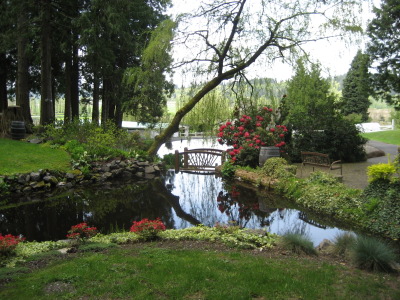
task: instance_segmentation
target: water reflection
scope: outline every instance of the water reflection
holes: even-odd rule
[[[305,214],[289,207],[272,194],[261,194],[257,190],[245,188],[241,185],[228,185],[219,178],[212,175],[198,175],[183,173],[176,174],[172,171],[168,171],[164,178],[155,179],[147,182],[126,182],[114,183],[109,186],[96,187],[92,186],[73,190],[66,193],[51,197],[43,197],[34,201],[26,197],[19,198],[6,206],[0,207],[0,233],[22,234],[29,240],[34,240],[38,241],[64,239],[67,232],[71,226],[81,222],[87,222],[104,233],[120,229],[128,230],[133,221],[137,221],[143,218],[154,219],[160,217],[167,227],[178,229],[197,225],[201,223],[207,226],[213,226],[217,223],[237,225],[243,227],[255,229],[263,228],[270,232],[281,234],[293,230],[309,235],[316,244],[327,238],[331,239],[340,231],[335,228],[327,228],[307,218]]]

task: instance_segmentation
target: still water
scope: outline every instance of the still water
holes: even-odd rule
[[[325,238],[332,239],[342,230],[336,228],[332,228],[316,222],[309,218],[305,213],[293,208],[282,199],[274,195],[238,184],[229,184],[213,175],[200,175],[181,173],[176,174],[171,169],[163,177],[154,180],[139,182],[115,182],[109,185],[84,187],[77,188],[56,196],[36,198],[23,197],[9,201],[2,199],[0,209],[0,233],[22,234],[30,241],[34,240],[39,241],[64,239],[67,232],[71,226],[81,222],[86,222],[91,226],[96,226],[102,233],[106,233],[123,229],[128,230],[133,221],[137,221],[146,218],[153,219],[160,217],[168,228],[180,229],[201,224],[212,226],[218,223],[236,225],[246,228],[257,229],[264,229],[272,233],[282,234],[288,231],[297,231],[308,235],[316,246]],[[184,142],[174,142],[173,148],[182,147]],[[161,153],[169,150],[160,148]],[[196,148],[189,144],[190,148]]]

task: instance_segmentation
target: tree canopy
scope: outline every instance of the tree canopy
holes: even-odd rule
[[[400,52],[400,6],[397,0],[383,0],[381,3],[381,8],[374,7],[375,18],[370,23],[367,30],[370,40],[368,47],[368,54],[370,54],[372,66],[377,70],[373,75],[373,85],[376,95],[382,99],[386,100],[390,104],[394,104],[397,109],[400,109],[400,60],[399,56]]]
[[[359,11],[362,4],[354,1],[332,0],[323,1],[315,0],[300,1],[284,0],[255,1],[239,0],[228,1],[220,0],[201,2],[198,10],[194,13],[181,16],[180,23],[174,43],[179,47],[187,50],[188,55],[182,57],[176,62],[175,66],[189,67],[196,71],[197,77],[202,83],[192,98],[187,101],[186,105],[177,111],[169,126],[157,137],[149,150],[150,155],[156,154],[160,146],[179,130],[180,121],[208,93],[225,81],[229,81],[233,84],[248,77],[252,67],[256,62],[263,62],[266,69],[276,60],[288,61],[299,53],[304,54],[303,44],[310,42],[314,42],[332,37],[344,36],[348,33],[360,32]]]

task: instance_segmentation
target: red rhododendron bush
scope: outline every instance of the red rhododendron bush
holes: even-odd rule
[[[0,232],[0,256],[8,256],[14,254],[16,246],[21,242],[25,240],[25,238],[11,235],[12,234],[2,235]]]
[[[158,218],[154,220],[150,220],[146,218],[145,218],[140,221],[134,221],[130,229],[130,231],[139,234],[140,237],[145,240],[152,240],[157,238],[160,231],[162,231],[166,230],[166,228],[164,224],[161,220],[162,219]]]
[[[285,144],[284,139],[287,128],[283,125],[274,124],[273,120],[274,112],[272,108],[262,107],[253,115],[242,115],[242,117],[233,121],[229,121],[219,127],[218,141],[221,145],[225,144],[234,147],[228,151],[233,163],[243,166],[247,166],[256,167],[258,164],[260,149],[262,147],[274,146],[282,148]]]

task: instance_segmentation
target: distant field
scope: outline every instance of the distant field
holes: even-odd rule
[[[400,129],[396,129],[398,130],[393,130],[374,132],[361,134],[365,137],[371,140],[373,140],[390,144],[399,145],[400,145]]]
[[[38,145],[25,142],[6,139],[0,139],[0,175],[10,175],[20,173],[27,173],[32,171],[36,171],[40,169],[47,169],[65,171],[71,168],[70,163],[70,157],[68,153],[59,149],[53,149],[44,145]]]

